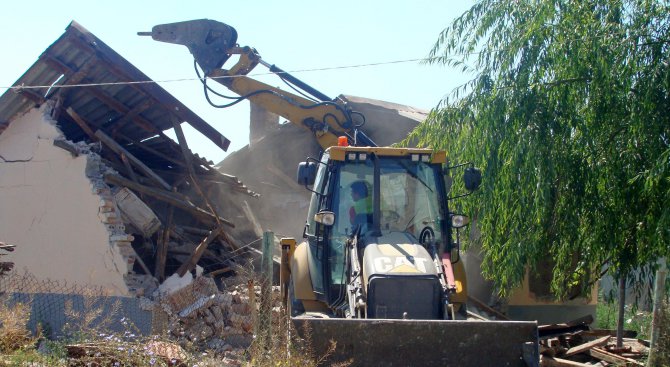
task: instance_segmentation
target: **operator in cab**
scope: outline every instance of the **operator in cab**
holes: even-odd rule
[[[353,200],[353,204],[349,210],[350,222],[354,229],[355,229],[362,225],[362,231],[366,230],[371,226],[372,222],[373,204],[369,184],[365,181],[356,181],[351,184],[351,195]]]

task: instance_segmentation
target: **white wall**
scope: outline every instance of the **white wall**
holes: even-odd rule
[[[54,123],[42,110],[33,109],[24,115],[15,119],[0,136],[0,240],[17,246],[15,251],[4,259],[15,262],[15,270],[19,273],[26,271],[38,278],[87,285],[101,286],[112,295],[124,295],[129,292],[122,276],[128,272],[128,261],[123,258],[116,247],[110,246],[110,234],[98,215],[101,199],[94,191],[91,181],[85,175],[88,156],[83,154],[75,158],[68,152],[53,145],[53,140],[61,135]]]

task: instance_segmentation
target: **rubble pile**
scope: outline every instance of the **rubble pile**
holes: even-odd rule
[[[624,335],[622,347],[616,348],[616,330],[591,329],[590,324],[594,321],[590,315],[567,323],[539,326],[540,346],[540,352],[541,356],[540,365],[544,367],[561,366],[645,366],[640,360],[649,355],[649,345],[647,341],[635,338],[635,333],[627,330]]]
[[[221,355],[242,355],[252,342],[254,322],[253,318],[255,305],[255,301],[260,293],[259,286],[249,288],[245,285],[238,285],[223,291],[219,291],[211,277],[195,277],[192,283],[168,294],[158,295],[157,300],[157,307],[167,315],[167,332],[181,343],[189,343],[205,350],[209,350]]]

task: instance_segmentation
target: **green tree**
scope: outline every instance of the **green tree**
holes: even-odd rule
[[[668,1],[598,0],[574,1],[546,0],[484,0],[478,2],[443,31],[431,52],[432,62],[458,67],[473,75],[473,79],[446,98],[410,136],[422,145],[446,149],[452,162],[471,161],[483,169],[483,182],[480,193],[461,203],[477,214],[484,254],[483,273],[505,292],[519,284],[528,265],[532,267],[547,259],[554,262],[552,290],[563,297],[577,284],[591,284],[603,268],[616,277],[625,279],[632,269],[649,264],[670,253],[670,7]]]

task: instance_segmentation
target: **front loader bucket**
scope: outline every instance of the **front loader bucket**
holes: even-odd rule
[[[335,349],[327,358],[327,364],[352,360],[352,366],[460,366],[467,367],[496,366],[539,366],[538,331],[537,322],[513,321],[465,321],[419,320],[355,319],[325,319],[296,317],[292,319],[300,335],[307,335],[307,342],[317,358],[327,355],[332,340],[336,343]]]

